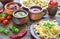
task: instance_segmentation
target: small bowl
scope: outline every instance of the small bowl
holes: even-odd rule
[[[34,20],[38,20],[42,18],[43,17],[45,13],[44,13],[42,8],[38,6],[34,6],[29,9],[29,13],[30,19]],[[30,10],[33,9],[34,9],[34,11]],[[39,10],[36,10],[37,9]]]
[[[12,15],[12,13],[16,10],[8,9],[8,8],[10,4],[18,4],[20,8],[18,9],[21,10],[22,9],[22,5],[20,3],[16,2],[9,2],[11,3],[7,3],[5,6],[5,10],[8,15]]]
[[[20,11],[15,11],[13,14],[13,23],[18,24],[16,25],[21,25],[27,23],[29,18],[28,17],[28,12],[27,12],[24,10],[18,10]],[[16,17],[14,14],[17,12],[25,12],[26,14],[26,16],[24,17]]]

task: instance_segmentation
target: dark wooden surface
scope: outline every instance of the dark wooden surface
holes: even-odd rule
[[[26,28],[28,32],[27,33],[23,38],[19,38],[22,39],[34,39],[32,35],[31,37],[30,30],[29,29],[31,24],[37,22],[37,21],[33,21],[29,20],[30,21],[26,24],[19,26],[15,25],[11,20],[8,25],[4,26],[6,25],[2,25],[0,22],[0,27],[2,27],[10,31],[10,34],[9,35],[5,35],[2,33],[0,33],[0,39],[10,39],[9,36],[11,35],[20,34],[18,33],[13,33],[9,30],[9,26],[13,25],[17,26],[20,30],[20,33]],[[54,18],[50,18],[47,13],[46,15],[40,20],[44,19],[53,20],[57,20],[57,21],[60,25],[60,17],[57,13],[56,16]],[[40,21],[39,19],[38,22],[39,21]]]

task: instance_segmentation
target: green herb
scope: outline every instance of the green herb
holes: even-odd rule
[[[4,30],[3,33],[7,35],[9,35],[9,31],[8,30]]]
[[[9,31],[3,28],[0,28],[0,32],[5,34],[8,35],[9,33]]]
[[[60,15],[60,12],[58,12],[58,15]]]
[[[7,16],[7,14],[2,14],[2,16],[6,18]]]
[[[17,32],[19,32],[19,29],[17,28],[14,30]]]
[[[55,25],[50,23],[49,23],[45,23],[42,25],[50,28]]]
[[[0,17],[2,17],[2,14],[0,14]]]
[[[4,28],[0,28],[0,32],[3,32],[4,30]]]
[[[8,14],[0,14],[0,17],[5,17],[6,19],[7,15]]]
[[[58,10],[60,10],[60,7],[58,7]]]
[[[14,26],[10,26],[10,30],[13,32],[17,32],[15,33],[19,32],[19,29]]]

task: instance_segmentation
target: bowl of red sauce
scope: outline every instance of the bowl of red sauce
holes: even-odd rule
[[[22,5],[20,3],[16,2],[9,2],[11,3],[7,3],[5,6],[5,10],[8,15],[12,15],[13,12],[17,10],[21,10],[22,9]]]

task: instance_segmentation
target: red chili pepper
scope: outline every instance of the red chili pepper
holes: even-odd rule
[[[22,33],[14,36],[9,36],[10,38],[15,39],[21,38],[26,35],[27,31],[26,28]]]

